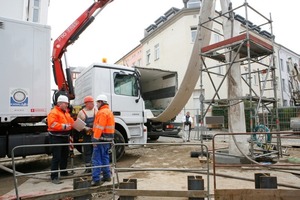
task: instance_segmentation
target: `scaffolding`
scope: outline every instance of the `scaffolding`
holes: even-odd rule
[[[228,107],[235,104],[243,102],[248,102],[250,110],[250,115],[249,122],[250,132],[255,132],[280,131],[278,118],[277,99],[277,80],[275,72],[274,41],[274,37],[272,29],[272,19],[266,17],[253,8],[245,0],[244,4],[235,8],[230,4],[228,12],[220,13],[215,17],[208,20],[200,25],[201,30],[203,28],[207,29],[206,24],[212,21],[222,26],[222,18],[226,18],[232,21],[236,20],[241,23],[241,30],[238,35],[232,37],[201,48],[200,58],[203,64],[200,75],[200,92],[209,86],[202,83],[210,82],[214,91],[212,98],[205,100],[203,93],[200,94],[200,104],[202,121],[212,106],[221,107]],[[232,67],[235,63],[239,63],[241,67],[244,66],[246,72],[241,74],[243,83],[248,89],[248,93],[235,99],[221,98],[220,91]],[[254,25],[248,18],[249,12],[261,18],[262,23],[258,25]],[[276,154],[281,157],[281,146],[280,137],[278,133],[276,142],[277,148]],[[265,135],[261,136],[254,134],[256,141],[259,136],[261,140],[271,143],[271,138]],[[217,73],[216,69],[227,65],[225,74]],[[212,76],[221,76],[222,78],[218,85]],[[244,17],[235,13],[241,10],[244,7]],[[271,34],[261,28],[269,25]],[[210,66],[205,60],[215,60],[214,64]],[[211,29],[209,30],[219,35],[224,38],[224,35]],[[207,74],[209,81],[204,81],[203,74]],[[265,95],[266,91],[273,92],[267,98]],[[253,82],[258,80],[258,84],[254,87]],[[258,67],[253,71],[253,65]],[[250,153],[253,157],[253,148]],[[204,110],[204,104],[208,105]],[[226,60],[226,56],[230,58]]]

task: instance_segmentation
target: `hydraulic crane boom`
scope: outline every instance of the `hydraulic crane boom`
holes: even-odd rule
[[[70,25],[54,42],[52,54],[53,71],[55,82],[58,87],[58,93],[56,94],[64,93],[68,95],[70,100],[75,98],[71,73],[70,69],[66,65],[66,72],[67,80],[63,71],[62,63],[61,59],[68,46],[76,41],[79,37],[82,32],[93,22],[95,18],[103,9],[108,3],[112,2],[112,0],[97,0]],[[54,103],[56,103],[57,96],[55,96]],[[94,12],[100,9],[97,13]]]

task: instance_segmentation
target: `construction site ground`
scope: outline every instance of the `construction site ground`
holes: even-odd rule
[[[181,171],[176,171],[172,170],[168,171],[147,171],[139,170],[132,172],[120,172],[116,175],[114,180],[133,179],[137,179],[137,189],[144,190],[175,190],[182,191],[188,189],[187,176],[202,176],[204,182],[205,190],[209,189],[210,194],[214,194],[214,180],[212,175],[213,169],[211,159],[209,162],[209,186],[208,184],[205,158],[192,157],[190,152],[201,152],[201,142],[197,136],[198,132],[192,131],[191,138],[191,142],[184,143],[181,138],[161,137],[156,141],[149,142],[150,145],[142,147],[126,149],[126,155],[117,162],[117,168],[129,168],[133,169],[154,168],[170,169],[173,168],[184,169]],[[300,177],[299,166],[293,166],[299,170],[291,170],[287,168],[276,170],[256,166],[248,167],[220,167],[216,168],[217,177],[215,185],[217,189],[255,189],[254,176],[255,173],[269,173],[273,176],[277,177],[278,189],[300,189]],[[56,193],[73,190],[73,180],[81,177],[90,180],[91,176],[87,175],[82,177],[83,170],[77,170],[73,176],[62,179],[63,183],[58,185],[52,184],[48,174],[39,174],[28,177],[18,177],[18,188],[19,196],[23,197],[29,197],[51,193]],[[51,160],[51,156],[43,155],[31,158],[21,159],[17,161],[17,171],[25,173],[39,172],[49,170]],[[300,136],[299,139],[288,140],[290,139],[282,139],[282,145],[289,148],[285,149],[283,158],[281,158],[279,163],[289,166],[295,164],[290,162],[292,157],[295,160],[300,159]],[[0,168],[1,173],[0,190],[0,200],[15,199],[16,194],[14,188],[13,176]],[[216,139],[216,149],[223,149],[228,147],[228,140],[227,136],[222,136]],[[113,199],[113,194],[110,190],[109,192],[93,193],[91,199]],[[136,199],[150,200],[151,199],[188,199],[187,197],[136,197]],[[82,158],[81,154],[76,154],[74,161],[74,167],[83,167]],[[203,144],[207,146],[209,151],[212,152],[212,140],[203,140]],[[217,130],[215,131],[207,131],[206,134],[213,134],[222,132]],[[5,167],[12,167],[8,162],[3,162]],[[111,186],[113,181],[100,186]],[[196,168],[201,171],[187,171]],[[170,143],[175,145],[165,145],[162,143]],[[114,199],[118,199],[117,194]],[[68,200],[73,198],[64,198]],[[271,166],[277,165],[273,163]]]

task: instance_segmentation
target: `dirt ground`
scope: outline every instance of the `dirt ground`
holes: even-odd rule
[[[211,160],[209,163],[209,167],[207,170],[207,163],[196,157],[191,157],[191,152],[201,152],[200,142],[194,133],[191,143],[183,143],[180,138],[172,138],[162,137],[146,146],[137,148],[127,149],[125,155],[116,165],[116,169],[122,169],[114,176],[116,180],[122,181],[124,179],[137,179],[137,189],[154,190],[187,190],[188,185],[187,180],[187,176],[203,176],[205,189],[209,191],[211,195],[214,190],[214,177],[206,174],[209,168],[210,175],[213,171]],[[300,186],[300,178],[299,166],[293,166],[294,170],[288,169],[274,170],[258,167],[242,167],[228,168],[220,167],[216,168],[216,173],[220,175],[216,177],[216,185],[217,189],[254,189],[254,173],[269,173],[273,176],[277,176],[278,188],[289,188],[295,185],[294,189]],[[49,174],[40,174],[30,178],[18,178],[18,186],[19,196],[43,194],[53,192],[65,191],[73,189],[73,179],[81,175],[83,170],[78,170],[73,177],[67,179],[63,179],[64,183],[59,185],[53,185],[49,179]],[[284,150],[285,156],[278,162],[281,164],[291,165],[296,160],[300,158],[299,140],[287,141],[283,141],[283,145],[290,147]],[[50,162],[49,157],[43,158],[33,161],[26,162],[19,164],[17,170],[24,173],[36,171],[49,170]],[[1,170],[0,200],[9,199],[13,199],[15,194],[12,176]],[[93,200],[104,199],[118,199],[118,196],[113,196],[112,192],[92,194]],[[188,199],[182,197],[178,198],[170,197],[137,197],[138,200],[163,199]],[[217,148],[222,149],[228,147],[228,142],[222,138],[216,142]],[[74,167],[83,167],[81,155],[76,155],[74,162]],[[212,140],[204,140],[203,144],[207,146],[210,152],[212,149]],[[131,171],[128,169],[134,169],[137,171]],[[113,183],[107,183],[104,185],[110,185]],[[141,170],[146,168],[147,170]]]

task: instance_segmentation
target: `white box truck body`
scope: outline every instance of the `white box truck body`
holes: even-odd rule
[[[51,41],[50,34],[51,30],[49,26],[42,25],[34,23],[8,19],[0,17],[0,56],[1,54],[0,64],[1,68],[0,79],[2,83],[0,87],[1,94],[0,101],[0,157],[4,157],[11,154],[11,149],[15,146],[25,144],[32,144],[44,142],[46,139],[46,127],[42,125],[41,126],[34,124],[39,122],[47,116],[51,108],[51,86],[50,75],[51,71],[50,58],[50,45]],[[16,155],[24,156],[30,154],[43,153],[45,148],[33,150],[21,150],[16,152]]]

